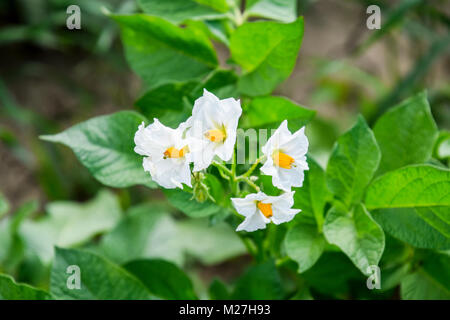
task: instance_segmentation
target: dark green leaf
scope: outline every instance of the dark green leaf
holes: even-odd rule
[[[156,259],[149,260],[136,260],[126,264],[124,268],[138,278],[148,289],[151,293],[163,299],[176,300],[188,300],[197,299],[196,295],[194,292],[192,283],[183,271],[175,265],[164,260]]]
[[[283,298],[283,290],[280,277],[273,261],[268,261],[266,263],[250,267],[238,280],[231,298],[239,300],[277,300]]]
[[[53,264],[51,275],[51,291],[52,295],[59,299],[111,300],[138,300],[151,299],[152,297],[149,291],[139,280],[122,268],[99,256],[86,251],[64,249],[56,248],[55,260]],[[78,266],[80,270],[81,282],[80,281],[81,289],[69,289],[67,285],[70,281],[69,277],[76,275],[73,273],[67,273],[68,267],[73,265]]]
[[[110,115],[93,118],[72,127],[58,134],[41,136],[43,140],[65,144],[72,149],[79,160],[91,173],[94,177],[102,183],[108,186],[122,188],[141,184],[150,187],[156,186],[142,166],[142,157],[134,152],[134,135],[141,123],[147,121],[144,117],[135,112],[127,111],[122,111]]]
[[[198,80],[204,77],[217,66],[217,58],[213,48],[203,31],[191,26],[180,28],[160,18],[139,14],[133,15],[116,15],[112,17],[120,24],[127,59],[130,65],[137,74],[141,76],[145,83],[152,88],[172,82],[185,82],[191,80]]]
[[[394,237],[411,245],[418,248],[437,249],[450,249],[450,239],[446,237],[424,221],[417,213],[414,208],[400,208],[398,209],[386,209],[376,210],[372,212],[374,218],[382,227],[385,231]]]

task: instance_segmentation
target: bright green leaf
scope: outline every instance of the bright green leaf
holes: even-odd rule
[[[378,173],[382,173],[402,167],[411,164],[422,163],[428,160],[432,153],[434,142],[438,135],[437,127],[432,116],[427,98],[426,93],[420,93],[402,102],[395,107],[390,109],[378,119],[373,129],[376,139],[381,150],[382,156]]]
[[[26,284],[19,284],[15,282],[13,278],[7,275],[0,274],[0,300],[51,300],[51,295],[44,291],[30,286]]]
[[[196,295],[194,292],[192,282],[182,270],[175,265],[167,261],[158,259],[153,259],[149,260],[136,260],[126,264],[124,268],[138,278],[148,289],[151,293],[163,299],[176,300],[190,300],[197,299]]]
[[[122,111],[109,115],[96,117],[76,125],[58,134],[41,136],[43,140],[65,144],[72,149],[79,160],[91,173],[94,177],[102,183],[108,186],[122,188],[141,184],[150,187],[156,187],[155,183],[151,180],[149,173],[145,172],[142,166],[142,157],[134,152],[134,135],[141,123],[147,121],[144,117],[135,112],[129,111]]]
[[[303,36],[303,19],[300,18],[294,22],[289,24],[278,23],[267,21],[246,23],[240,26],[232,35],[230,41],[231,59],[242,67],[243,73],[239,80],[238,85],[239,90],[246,95],[253,96],[270,94],[275,88],[279,84],[289,77],[294,67]]]
[[[429,207],[450,206],[450,170],[436,167],[429,165],[412,165],[388,173],[376,179],[368,188],[365,199],[365,204],[369,210],[384,208]]]
[[[260,17],[267,18],[284,22],[292,22],[296,20],[297,16],[297,0],[257,0],[255,1],[248,1],[247,8],[245,12],[246,15],[252,17]]]
[[[223,12],[227,11],[228,7],[226,0],[180,0],[161,1],[159,0],[139,0],[138,3],[144,12],[150,15],[158,16],[177,24],[190,19],[197,20],[208,20],[222,18],[224,17]]]
[[[358,203],[363,195],[365,188],[369,183],[378,167],[380,159],[380,152],[375,137],[362,116],[359,116],[356,125],[339,138],[333,150],[328,163],[326,171],[327,184],[330,189],[336,196],[342,200],[348,208],[351,204]]]
[[[127,60],[132,68],[144,81],[151,88],[172,82],[184,82],[203,78],[218,65],[217,58],[212,45],[203,31],[191,26],[180,28],[160,18],[141,14],[132,15],[114,15],[113,18],[120,24]]]
[[[360,270],[364,274],[370,274],[367,268],[373,265],[378,265],[384,249],[385,243],[385,239],[384,232],[371,216],[362,204],[356,206],[352,212],[346,212],[341,209],[333,207],[327,214],[324,226],[324,235],[329,242],[338,246],[352,261]]]
[[[295,261],[296,261],[299,267],[298,271],[301,273],[313,266],[320,257],[324,249],[326,242],[322,234],[319,233],[316,225],[314,225],[303,223],[298,223],[289,230],[284,241],[286,249],[287,255]]]
[[[299,105],[284,97],[270,96],[266,96],[262,97],[258,97],[252,100],[249,105],[245,107],[243,121],[245,122],[240,125],[245,128],[251,128],[270,127],[274,128],[278,127],[281,122],[285,120],[289,120],[289,125],[295,124],[296,127],[299,128],[307,124],[314,116],[316,112],[313,110],[307,109]]]
[[[138,300],[151,299],[152,297],[147,288],[136,278],[124,269],[97,255],[86,251],[56,248],[55,257],[51,273],[51,290],[52,295],[59,299],[109,300]],[[79,266],[81,279],[80,283],[81,288],[76,290],[68,288],[67,284],[71,275],[75,276],[75,273],[67,273],[68,267],[73,265]]]

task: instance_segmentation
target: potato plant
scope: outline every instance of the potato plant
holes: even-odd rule
[[[0,296],[4,299],[338,299],[450,299],[450,172],[447,160],[436,151],[448,140],[445,131],[439,129],[432,115],[426,91],[419,92],[389,108],[372,123],[359,114],[348,130],[337,139],[324,166],[308,152],[311,143],[308,125],[315,116],[314,106],[304,107],[274,92],[290,75],[297,61],[305,30],[303,18],[297,16],[295,1],[252,0],[241,4],[234,0],[174,0],[170,1],[138,0],[142,14],[107,14],[120,28],[123,49],[129,66],[142,80],[142,93],[136,101],[134,109],[96,117],[74,125],[59,133],[42,135],[42,143],[60,143],[70,148],[78,160],[105,188],[93,199],[83,204],[67,201],[51,202],[46,208],[47,214],[36,220],[27,217],[37,209],[34,202],[25,203],[15,213],[0,220]],[[216,278],[205,285],[192,270],[192,261],[214,265],[242,255],[251,256],[250,265],[231,283]],[[119,190],[135,187],[161,191],[167,201],[156,199],[124,206]],[[16,282],[11,276],[31,265],[35,267],[32,286]],[[0,214],[8,212],[7,199],[0,198]],[[218,49],[227,56],[219,60]]]

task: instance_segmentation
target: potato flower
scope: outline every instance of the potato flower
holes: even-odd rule
[[[293,134],[289,131],[286,120],[285,119],[261,150],[267,158],[261,170],[264,174],[272,176],[272,182],[274,186],[285,191],[291,191],[291,187],[301,187],[304,179],[304,171],[309,169],[306,159],[306,155],[308,148],[308,140],[304,133],[304,127]]]
[[[211,93],[204,89],[203,96],[197,99],[194,104],[192,115],[187,121],[185,126],[188,127],[186,134],[190,139],[190,148],[194,165],[193,171],[199,171],[208,167],[216,155],[222,160],[227,161],[231,159],[236,141],[236,133],[239,119],[242,113],[242,109],[240,105],[240,101],[233,98],[221,100]]]
[[[244,230],[250,232],[260,229],[264,229],[267,223],[273,222],[277,225],[292,220],[297,213],[302,210],[296,209],[292,209],[294,202],[293,196],[295,192],[286,192],[279,196],[269,196],[261,192],[250,194],[243,198],[231,198],[233,204],[237,212],[245,217],[244,221],[237,227],[236,231]]]
[[[176,129],[169,128],[160,123],[157,118],[153,123],[146,127],[144,123],[139,126],[134,138],[136,146],[133,150],[137,153],[144,156],[143,163],[144,170],[149,172],[154,181],[163,187],[169,189],[178,187],[183,188],[182,183],[191,186],[190,157],[188,142],[183,136],[183,125]]]

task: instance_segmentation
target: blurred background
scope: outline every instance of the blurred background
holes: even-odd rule
[[[169,224],[179,220],[180,213],[167,205],[161,192],[140,187],[100,192],[103,188],[76,159],[69,148],[40,141],[38,135],[55,133],[94,116],[132,108],[141,91],[140,81],[126,64],[116,24],[102,13],[102,6],[113,12],[130,13],[140,11],[133,0],[17,0],[0,2],[0,194],[8,200],[10,216],[18,212],[35,218],[70,202],[101,201],[97,198],[112,196],[125,213],[132,205],[143,202],[156,204],[171,217]],[[434,117],[440,129],[450,129],[450,1],[430,0],[367,1],[361,0],[298,0],[298,12],[305,17],[305,34],[296,67],[290,78],[274,92],[289,97],[303,106],[317,110],[318,115],[307,129],[312,153],[324,166],[334,142],[341,133],[350,127],[359,112],[372,124],[379,114],[403,99],[426,88]],[[240,273],[250,259],[242,255],[243,249],[238,241],[223,257],[211,257],[215,244],[205,248],[188,248],[189,255],[197,257],[193,268],[199,271],[198,276],[208,282],[217,274],[227,281]],[[32,254],[21,252],[27,258],[9,262],[2,268],[23,279],[45,287],[45,253],[37,253],[43,268],[42,275],[35,275],[34,259],[39,248]],[[81,30],[67,30],[66,25],[66,7],[75,3],[81,7]],[[371,3],[380,6],[382,29],[369,31],[366,26],[366,9]],[[229,53],[223,44],[215,43],[222,61],[228,59]],[[48,224],[30,224],[25,230],[51,230]],[[186,232],[192,232],[197,226],[181,227]],[[90,241],[99,241],[93,232]]]

